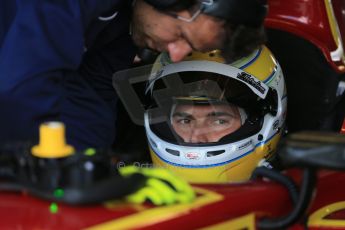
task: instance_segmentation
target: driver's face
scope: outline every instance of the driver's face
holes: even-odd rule
[[[177,105],[172,114],[172,125],[174,130],[185,142],[194,143],[198,143],[217,142],[223,137],[235,131],[240,128],[241,124],[241,119],[239,111],[237,106],[231,105],[200,105],[196,106],[190,105]]]

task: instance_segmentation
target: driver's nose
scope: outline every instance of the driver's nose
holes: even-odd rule
[[[192,130],[189,142],[192,143],[205,143],[209,142],[208,133],[206,129],[201,128],[197,128],[193,130]]]

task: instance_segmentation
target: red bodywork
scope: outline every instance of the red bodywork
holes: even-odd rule
[[[345,9],[345,0],[298,0],[269,0],[269,13],[265,23],[266,27],[280,30],[292,33],[309,41],[319,48],[323,53],[330,64],[337,72],[345,72],[345,66],[344,53],[341,60],[336,60],[331,58],[331,52],[337,50],[338,46],[332,33],[331,26],[332,22],[337,27],[340,33],[342,44],[345,44],[345,14],[343,13]],[[331,11],[327,12],[326,2],[331,2],[334,15],[337,20],[333,20]]]
[[[230,185],[209,185],[197,186],[198,196],[195,202],[188,205],[176,205],[165,207],[155,207],[148,205],[131,205],[120,201],[107,203],[102,205],[77,207],[60,204],[57,205],[58,209],[53,211],[51,202],[41,200],[23,193],[0,193],[0,229],[79,229],[83,228],[102,229],[191,229],[205,227],[232,229],[236,228],[249,229],[255,228],[255,222],[263,216],[274,217],[285,215],[293,208],[287,190],[282,186],[272,182],[256,181],[242,184]],[[321,50],[332,67],[339,72],[345,72],[344,60],[332,60],[331,52],[337,50],[338,46],[332,34],[329,15],[326,10],[326,0],[269,0],[269,14],[266,20],[266,27],[287,31],[308,40]],[[345,229],[345,193],[343,187],[345,183],[345,173],[324,171],[319,173],[319,175],[315,197],[309,210],[309,215],[315,214],[308,224],[310,229],[330,229],[336,225],[336,229]],[[343,44],[345,36],[345,1],[340,0],[331,1]],[[300,171],[288,171],[297,182],[300,178]],[[303,229],[302,224],[296,224],[290,229]],[[317,211],[322,214],[316,216]]]
[[[102,205],[76,207],[59,204],[57,213],[50,211],[51,203],[21,193],[0,193],[0,229],[80,229],[84,228],[101,229],[198,229],[202,227],[220,227],[216,224],[225,224],[226,229],[233,229],[234,226],[251,229],[255,226],[255,219],[265,216],[275,217],[284,215],[291,211],[292,205],[287,190],[278,184],[272,182],[256,181],[242,184],[230,185],[209,185],[197,186],[198,196],[195,202],[188,205],[175,205],[164,207],[156,207],[149,205],[132,205],[121,202],[109,202]],[[329,220],[338,221],[338,229],[345,229],[345,193],[341,188],[345,181],[345,173],[322,171],[319,176],[315,197],[308,214],[312,214],[317,211],[327,213],[323,218],[319,218],[324,227],[315,227],[315,219],[309,223],[309,229],[330,229],[331,225],[327,225]],[[298,170],[290,170],[289,174],[298,182],[300,175]],[[341,205],[337,210],[325,207],[337,203]],[[289,229],[303,229],[301,224],[296,224]],[[235,220],[239,221],[239,225],[229,222]]]

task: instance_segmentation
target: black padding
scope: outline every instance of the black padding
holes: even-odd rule
[[[192,6],[196,1],[194,0],[187,0],[189,1],[183,0],[146,0],[144,1],[151,5],[157,9],[162,10],[168,10],[177,9],[181,10],[186,9]]]
[[[267,12],[266,1],[252,0],[214,0],[214,3],[206,8],[203,13],[213,16],[225,19],[229,21],[234,24],[240,24],[253,27],[258,27],[262,24]]]

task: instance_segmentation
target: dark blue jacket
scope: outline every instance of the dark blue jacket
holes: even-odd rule
[[[54,120],[65,122],[68,142],[79,149],[90,147],[109,147],[115,139],[115,127],[117,98],[111,83],[112,74],[118,70],[128,68],[134,58],[135,50],[129,35],[130,1],[125,0],[0,0],[0,141],[27,140],[38,141],[38,127],[41,122]]]

